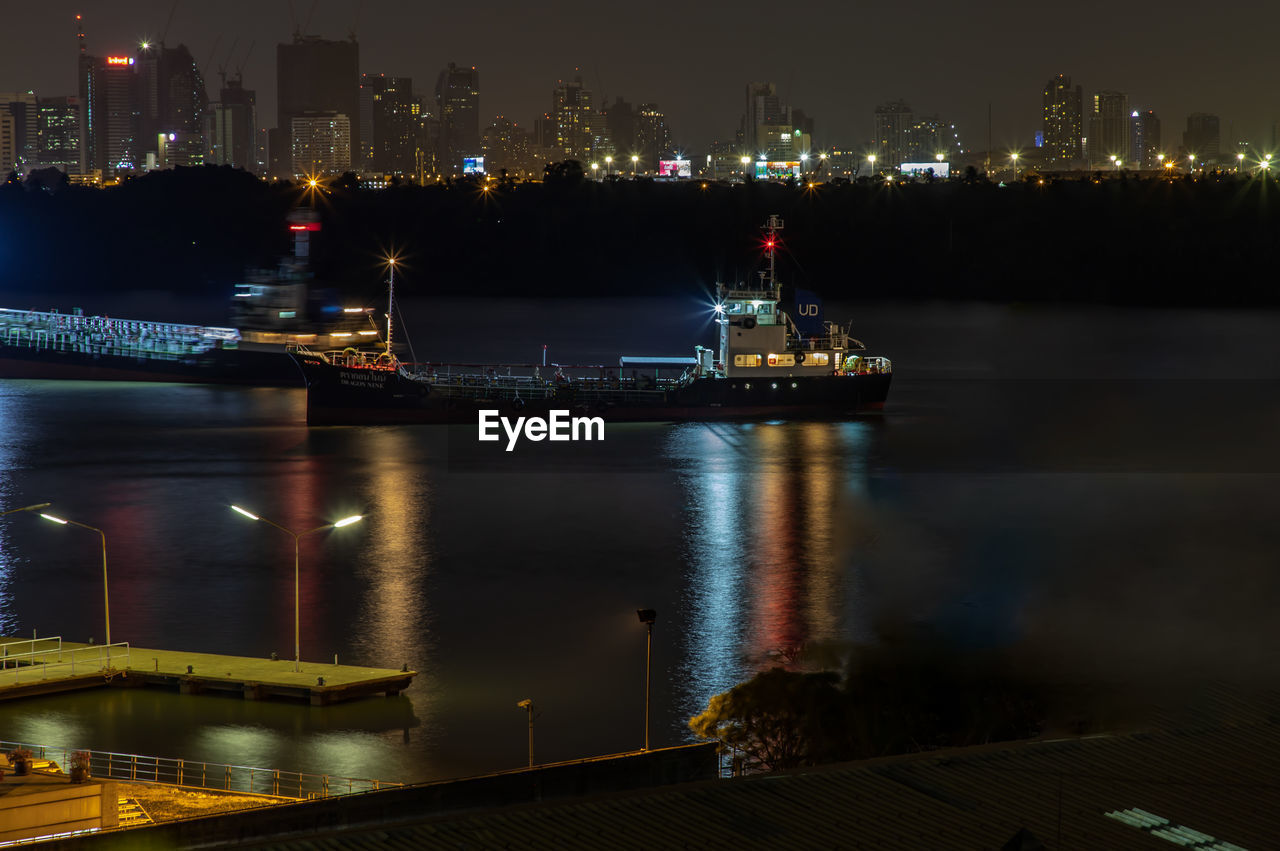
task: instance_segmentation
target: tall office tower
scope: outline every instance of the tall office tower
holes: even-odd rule
[[[205,111],[209,105],[204,81],[193,57],[185,44],[171,49],[162,44],[145,48],[139,54],[135,65],[139,130],[136,151],[139,167],[145,164],[151,167],[197,166],[203,163],[208,145],[205,138]]]
[[[1043,135],[1042,157],[1047,170],[1066,170],[1079,166],[1083,158],[1082,145],[1084,130],[1082,106],[1083,102],[1082,89],[1079,85],[1072,86],[1070,77],[1060,74],[1048,81],[1043,91],[1042,131]]]
[[[36,161],[37,143],[37,98],[33,92],[28,92],[0,93],[0,113],[7,114],[12,125],[10,145],[12,149],[9,155],[0,157],[0,165],[6,174],[16,166],[21,174]]]
[[[259,174],[257,139],[256,92],[242,88],[242,79],[236,78],[228,81],[220,91],[218,103],[210,104],[209,110],[211,129],[209,133],[209,162],[219,165],[228,165]]]
[[[555,137],[554,145],[562,152],[563,158],[585,162],[592,156],[592,93],[583,86],[580,73],[571,81],[559,80],[553,92],[552,109]]]
[[[441,124],[435,109],[433,99],[429,100],[426,96],[415,96],[413,103],[414,125],[414,147],[415,179],[421,184],[425,184],[429,179],[440,175],[440,150]]]
[[[791,144],[793,131],[791,109],[778,98],[775,83],[748,83],[746,90],[746,110],[743,123],[743,142],[744,154],[756,158],[763,157],[771,160],[790,159],[793,153]]]
[[[71,96],[38,98],[37,117],[37,145],[36,160],[40,167],[57,167],[69,175],[83,173],[85,167],[81,131],[81,104],[78,97]]]
[[[670,130],[665,121],[665,116],[654,103],[642,103],[637,116],[638,142],[638,153],[641,158],[640,163],[643,170],[657,172],[659,160],[672,158],[673,152]]]
[[[615,102],[606,110],[605,119],[609,136],[613,150],[611,154],[615,162],[630,161],[630,155],[639,153],[638,138],[637,115],[632,105],[621,97],[615,97]]]
[[[531,172],[530,153],[530,135],[516,124],[500,114],[486,129],[483,138],[483,155],[485,159],[486,171],[492,174],[500,173],[504,168],[510,176],[529,174]]]
[[[337,176],[352,169],[351,122],[346,114],[331,112],[310,112],[292,116],[290,120],[291,134],[291,166],[293,178]]]
[[[1127,94],[1113,91],[1102,91],[1094,95],[1088,140],[1090,168],[1109,168],[1114,160],[1129,162],[1131,142],[1129,124],[1131,116]]]
[[[948,125],[935,115],[915,118],[906,130],[905,162],[935,162],[938,154],[943,154],[945,160],[949,153],[949,139],[950,133]]]
[[[310,113],[331,113],[344,117],[349,127],[350,151],[361,151],[359,95],[359,50],[357,41],[329,41],[313,36],[295,35],[292,44],[277,44],[277,126],[283,150],[271,153],[277,176],[288,177],[294,173],[291,157],[292,118]],[[351,167],[351,158],[349,153],[347,169]]]
[[[78,92],[82,110],[80,135],[85,147],[86,172],[95,172],[106,179],[137,168],[138,97],[134,67],[136,58],[123,55],[95,57],[88,54],[82,17],[77,14],[78,42]]]
[[[411,79],[406,77],[388,77],[382,74],[366,74],[362,76],[361,91],[362,99],[368,102],[370,136],[366,137],[365,146],[369,150],[368,167],[375,172],[405,177],[415,172],[416,124],[421,108],[413,96]]]
[[[436,110],[440,123],[440,156],[442,172],[448,176],[462,173],[463,158],[481,156],[481,142],[479,108],[479,75],[475,67],[461,69],[452,62],[439,74],[436,85]]]
[[[910,129],[914,122],[914,117],[910,106],[903,101],[887,101],[875,109],[876,150],[879,167],[885,169],[893,169],[908,161],[907,156],[909,149]]]
[[[815,120],[802,109],[794,107],[791,111],[791,123],[793,128],[792,143],[793,151],[798,154],[808,154],[812,152],[814,147],[813,139]]]
[[[1219,116],[1203,113],[1193,113],[1187,117],[1186,129],[1183,135],[1183,145],[1188,153],[1196,155],[1198,165],[1218,162],[1220,152]]]
[[[18,137],[13,115],[7,110],[0,110],[0,180],[6,180],[11,172],[19,169],[17,153],[18,143]]]
[[[1145,169],[1157,168],[1161,165],[1158,156],[1162,153],[1160,120],[1152,110],[1133,110],[1130,117],[1131,141],[1129,159],[1139,167]]]

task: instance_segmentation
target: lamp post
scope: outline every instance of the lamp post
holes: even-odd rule
[[[638,163],[639,156],[634,154],[630,157],[633,165],[633,179],[637,173]]]
[[[1238,152],[1237,155],[1238,164],[1237,169],[1237,173],[1241,173],[1243,170],[1243,165],[1245,156],[1243,152]]]
[[[533,767],[533,727],[534,723],[533,704],[532,699],[524,699],[517,703],[517,708],[522,708],[527,710],[528,720],[528,766]]]
[[[613,159],[612,156],[605,156],[606,172],[606,178],[610,176],[611,168],[611,164]]]
[[[302,537],[331,528],[340,528],[357,522],[363,519],[363,515],[354,515],[297,534],[289,529],[268,519],[252,513],[236,505],[231,505],[232,510],[252,520],[264,522],[292,536],[295,544],[295,572],[294,581],[295,598],[294,602],[295,664],[295,672],[300,671],[300,621],[299,542]]]
[[[1013,174],[1015,182],[1016,182],[1018,175],[1018,164],[1019,154],[1015,152],[1011,153],[1011,157],[1013,170]]]
[[[876,158],[877,160],[876,154],[870,154],[867,158],[874,177]]]
[[[105,534],[101,529],[72,520],[60,518],[46,513],[40,513],[42,518],[61,525],[73,525],[96,532],[100,535],[102,548],[103,586],[104,622],[107,646],[111,645],[108,586],[107,557]],[[25,509],[18,510],[30,510],[41,506],[33,506]]]
[[[22,512],[34,511],[48,507],[52,504],[47,502],[27,506],[20,508],[8,510],[0,512],[0,516],[4,516],[10,514]]]
[[[650,687],[650,666],[653,628],[657,615],[656,611],[651,609],[637,609],[638,620],[647,627],[646,661],[645,686],[645,723],[644,750],[649,751],[649,709]]]
[[[1196,155],[1193,153],[1188,155],[1189,165],[1189,173],[1194,172],[1195,166]]]

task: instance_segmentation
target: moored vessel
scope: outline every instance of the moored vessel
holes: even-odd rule
[[[892,377],[892,364],[887,357],[871,356],[846,326],[823,320],[817,300],[798,305],[795,311],[784,310],[781,285],[776,276],[776,253],[783,222],[772,215],[765,228],[764,245],[767,267],[756,284],[718,285],[715,310],[719,333],[718,351],[697,344],[691,357],[622,356],[615,365],[405,363],[396,356],[390,318],[394,313],[394,260],[390,266],[386,332],[378,351],[351,346],[320,352],[303,343],[292,349],[307,385],[307,423],[317,425],[412,423],[475,423],[481,411],[496,410],[505,416],[534,416],[560,409],[613,421],[708,420],[759,417],[842,417],[884,406]]]

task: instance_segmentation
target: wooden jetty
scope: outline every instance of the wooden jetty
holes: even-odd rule
[[[70,642],[57,636],[37,639],[0,638],[0,701],[91,688],[156,686],[173,688],[184,694],[223,692],[242,694],[245,699],[296,699],[318,706],[374,695],[396,696],[408,687],[416,673],[406,667],[396,670],[303,661],[296,672],[293,660],[247,657],[133,647],[126,643],[99,645]]]

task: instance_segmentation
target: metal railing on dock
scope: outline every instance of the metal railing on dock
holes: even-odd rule
[[[86,750],[89,757],[89,774],[93,779],[166,784],[192,788],[266,795],[301,800],[330,797],[402,786],[402,783],[227,764],[142,755]],[[64,771],[69,768],[69,760],[79,749],[0,741],[0,749],[6,753],[19,748],[29,749],[35,759],[56,762]]]
[[[0,685],[11,686],[19,683],[48,679],[51,673],[57,676],[72,676],[119,668],[128,668],[130,660],[130,645],[126,642],[70,648],[63,648],[61,635],[45,638],[6,642],[0,645]],[[30,648],[11,652],[11,648]]]

